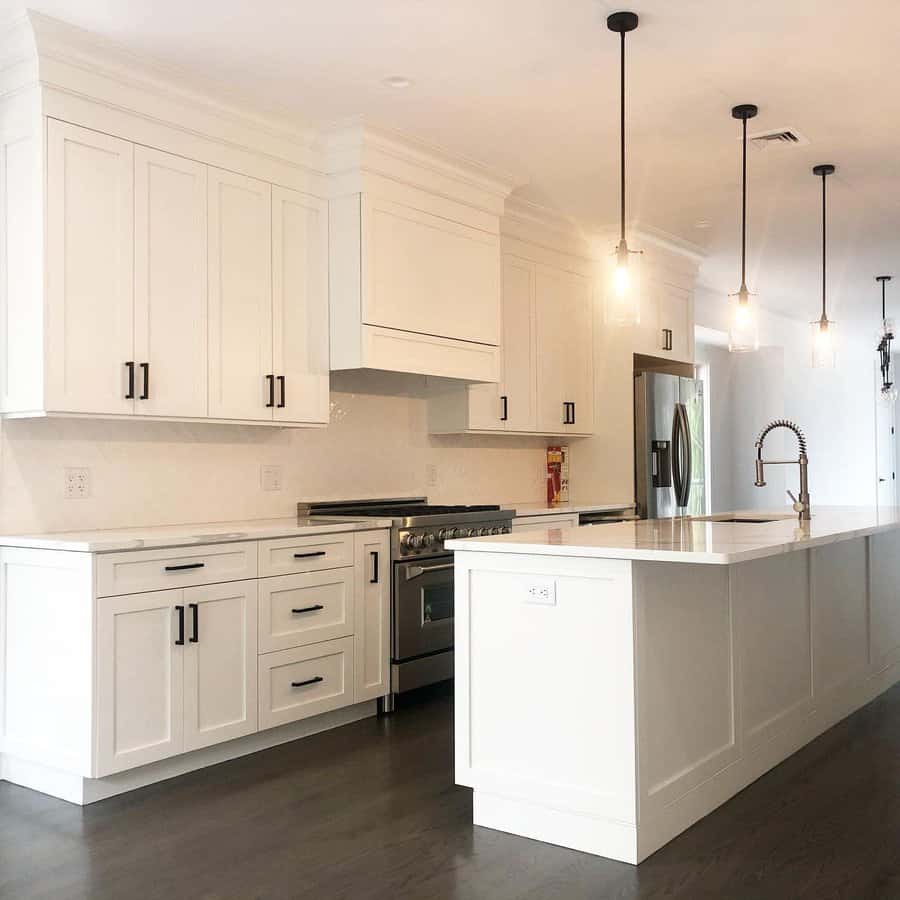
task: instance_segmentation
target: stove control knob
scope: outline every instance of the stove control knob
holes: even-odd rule
[[[496,526],[490,529],[490,533],[493,535],[498,535],[503,533],[503,528],[500,526]]]
[[[488,527],[480,527],[478,531],[479,536],[486,536],[491,534],[491,529]]]
[[[423,537],[423,544],[425,547],[429,547],[435,544],[437,539],[435,534],[432,532],[426,532]]]
[[[450,527],[452,528],[442,529],[438,536],[443,540],[450,540],[455,538],[459,536],[459,529],[454,527]]]
[[[466,530],[466,535],[469,537],[475,537],[478,533],[478,528],[471,527]]]
[[[501,529],[500,533],[505,534],[511,533],[512,530],[510,526],[503,525]]]
[[[402,539],[401,544],[403,548],[415,550],[420,549],[423,545],[424,541],[423,536],[415,534],[406,534]]]

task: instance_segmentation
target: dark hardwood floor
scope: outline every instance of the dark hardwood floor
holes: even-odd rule
[[[0,783],[0,898],[89,898],[319,898],[481,898],[499,900],[510,898],[810,898],[900,898],[900,685],[818,739],[647,860],[638,868],[471,826],[471,793],[452,784],[451,698],[444,692],[427,692],[406,703],[390,718],[366,721],[198,772],[82,809],[6,783]]]

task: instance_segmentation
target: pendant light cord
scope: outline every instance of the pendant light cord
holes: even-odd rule
[[[827,320],[826,309],[826,182],[827,174],[823,173],[822,178],[822,316],[823,320]]]
[[[886,311],[885,288],[885,281],[883,280],[881,281],[882,289],[882,318],[883,322],[886,322]]]
[[[741,289],[746,291],[745,274],[746,252],[746,216],[747,194],[747,120],[745,117],[742,122],[743,128],[742,169],[742,244],[741,271]]]
[[[625,151],[625,34],[623,30],[620,34],[620,44],[621,48],[620,59],[620,173],[621,211],[620,234],[621,240],[625,241],[625,168],[626,164]]]

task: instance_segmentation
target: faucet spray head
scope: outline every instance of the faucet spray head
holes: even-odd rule
[[[755,487],[761,487],[766,486],[764,471],[764,464],[762,459],[756,459],[756,474]]]

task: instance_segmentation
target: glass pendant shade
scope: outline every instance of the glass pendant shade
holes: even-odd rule
[[[749,352],[759,350],[759,323],[758,306],[754,298],[743,285],[738,293],[729,296],[729,352]]]
[[[609,291],[608,318],[611,323],[620,326],[635,326],[640,324],[640,253],[631,253],[623,240],[614,254],[615,260],[612,269]]]
[[[811,323],[811,364],[813,368],[834,368],[836,364],[836,327],[834,322],[829,320],[823,315],[820,319]]]

